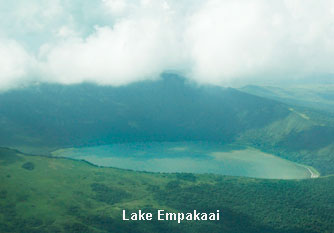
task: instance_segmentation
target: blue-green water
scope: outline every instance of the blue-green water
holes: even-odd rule
[[[133,143],[115,144],[100,146],[62,149],[53,152],[53,156],[59,156],[85,160],[100,166],[115,167],[140,171],[161,172],[177,172],[200,173],[211,173],[227,175],[266,178],[290,179],[309,178],[311,174],[309,169],[303,166],[278,157],[270,154],[265,153],[253,148],[236,146],[237,145],[223,145],[216,143],[192,142],[147,142],[143,143]]]

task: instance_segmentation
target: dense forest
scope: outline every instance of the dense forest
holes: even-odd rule
[[[112,168],[104,168],[95,166],[83,161],[22,154],[19,151],[1,148],[0,153],[0,232],[67,232],[205,232],[251,232],[298,233],[331,232],[334,228],[334,176],[329,176],[316,179],[294,180],[279,180],[257,179],[242,177],[232,177],[208,174],[201,175],[178,173],[173,174],[136,172]],[[127,222],[122,221],[121,213],[123,209],[130,211],[136,211],[140,209],[155,214],[159,208],[171,212],[184,212],[196,210],[204,212],[215,212],[218,208],[221,212],[221,221],[188,222],[158,221],[154,217],[152,221],[142,222],[131,221]]]

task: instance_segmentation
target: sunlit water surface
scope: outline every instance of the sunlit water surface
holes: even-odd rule
[[[139,171],[160,172],[176,172],[199,173],[211,173],[227,175],[266,178],[293,179],[306,178],[310,178],[310,172],[306,167],[264,152],[252,148],[233,145],[222,145],[217,143],[195,142],[142,142],[140,143],[133,143],[113,144],[100,146],[61,149],[51,153],[55,156],[60,156],[87,161],[100,166],[114,167]]]

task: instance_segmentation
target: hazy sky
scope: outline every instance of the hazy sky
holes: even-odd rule
[[[197,82],[222,85],[251,84],[260,81],[267,81],[299,79],[303,77],[334,73],[334,1],[328,0],[137,0],[0,0],[0,90],[28,84],[32,82],[57,82],[66,84],[79,83],[85,81],[101,84],[121,85],[136,81],[157,78],[163,71],[173,71],[178,72]]]

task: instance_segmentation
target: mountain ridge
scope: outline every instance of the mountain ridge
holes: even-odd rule
[[[99,86],[91,84],[82,84],[66,86],[51,84],[43,84],[23,89],[13,90],[0,94],[0,136],[1,146],[9,146],[17,148],[32,147],[43,148],[56,148],[89,145],[99,145],[120,142],[145,141],[186,141],[190,140],[215,141],[225,144],[236,142],[253,145],[262,150],[269,151],[284,158],[312,166],[318,169],[324,175],[334,173],[334,169],[331,165],[334,161],[333,145],[334,125],[328,116],[319,114],[311,109],[299,108],[288,104],[242,92],[236,89],[213,86],[200,86],[187,82],[184,78],[171,74],[166,74],[161,78],[154,81],[146,81],[118,87],[104,86]]]

